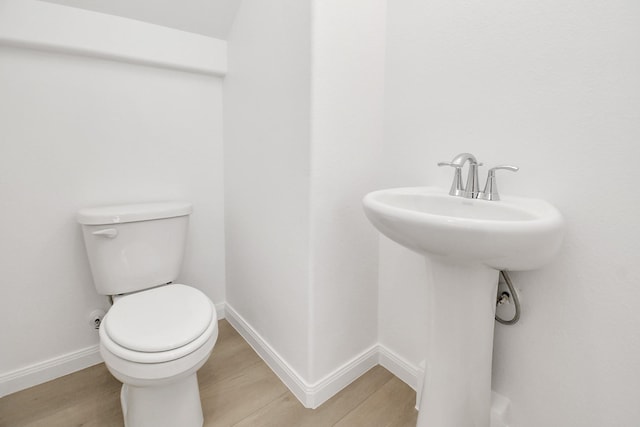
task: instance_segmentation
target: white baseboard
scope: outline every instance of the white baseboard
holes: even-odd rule
[[[53,358],[22,368],[0,375],[0,397],[37,385],[94,365],[102,362],[98,344]]]
[[[313,384],[306,383],[296,371],[249,325],[247,321],[226,303],[225,311],[226,319],[251,346],[304,406],[308,408],[316,408],[373,367],[379,364],[385,368],[416,391],[418,397],[425,370],[424,362],[419,366],[415,366],[382,344],[374,345],[323,379]],[[509,427],[508,420],[510,405],[509,399],[492,391],[491,414],[491,427]]]
[[[289,389],[300,402],[307,408],[316,408],[370,369],[378,364],[378,346],[373,346],[319,381],[312,384],[307,383],[246,321],[227,303],[225,311],[227,320],[251,346]]]
[[[410,363],[383,345],[378,345],[379,360],[379,364],[385,368],[412,388],[417,391],[421,371]]]
[[[378,346],[374,345],[321,380],[311,386],[308,392],[307,400],[309,404],[307,407],[315,409],[321,405],[372,368],[378,365]]]
[[[227,316],[225,315],[226,309],[226,304],[224,302],[220,303],[214,304],[218,320],[223,319]]]
[[[274,372],[287,387],[305,407],[308,407],[307,397],[309,390],[309,386],[302,380],[300,376],[258,333],[247,323],[245,319],[241,316],[227,303],[225,309],[226,320],[229,322]]]

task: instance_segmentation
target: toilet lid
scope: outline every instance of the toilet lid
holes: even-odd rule
[[[213,315],[212,306],[208,298],[200,291],[194,288],[179,284],[172,284],[129,295],[116,301],[109,311],[102,325],[110,338],[117,344],[130,350],[142,352],[161,352],[176,349],[193,341],[201,335],[211,323]]]

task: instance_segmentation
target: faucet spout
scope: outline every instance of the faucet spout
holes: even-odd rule
[[[451,162],[439,162],[437,166],[449,166],[455,168],[455,174],[451,189],[449,194],[455,196],[459,196],[467,198],[478,198],[480,192],[479,188],[478,167],[482,165],[482,163],[478,163],[476,157],[470,153],[461,153],[454,158]],[[462,183],[461,172],[462,168],[468,161],[469,167],[466,185],[463,188]]]
[[[475,156],[473,154],[469,153],[462,153],[454,157],[451,163],[452,163],[461,167],[468,161],[469,163],[473,165],[473,164],[477,165],[478,163]]]
[[[476,157],[470,153],[461,153],[453,159],[452,163],[462,167],[465,163],[469,162],[469,167],[466,184],[461,195],[466,198],[478,198],[480,191],[479,187],[478,168],[483,163],[478,163]]]

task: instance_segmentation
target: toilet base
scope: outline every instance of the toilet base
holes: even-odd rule
[[[121,391],[121,402],[125,427],[203,427],[203,415],[196,372],[179,381],[160,386],[146,387],[141,387],[123,384]]]

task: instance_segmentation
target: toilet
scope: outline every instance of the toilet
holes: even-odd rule
[[[186,242],[186,235],[192,204],[185,202],[162,202],[89,208],[80,210],[76,220],[81,224],[87,253],[97,293],[112,296],[113,304],[104,317],[99,329],[100,352],[108,369],[115,378],[122,382],[121,401],[125,427],[202,427],[203,417],[196,372],[209,359],[218,335],[217,315],[214,305],[208,297],[196,288],[174,282],[180,270]]]

